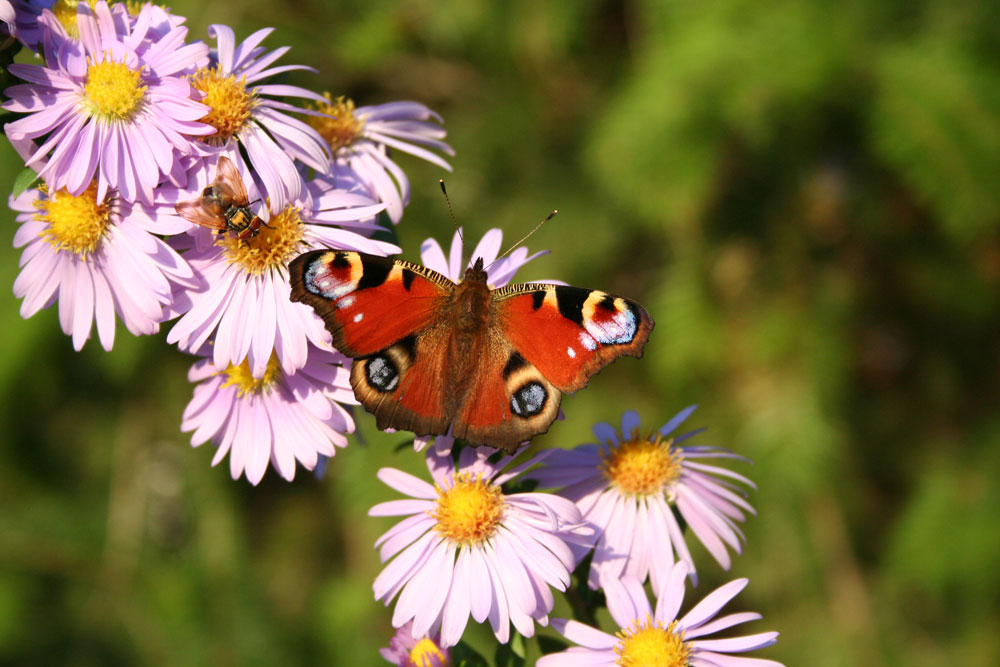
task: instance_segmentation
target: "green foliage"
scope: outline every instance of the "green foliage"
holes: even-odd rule
[[[29,167],[25,167],[18,174],[14,181],[11,195],[16,198],[29,188],[35,188],[41,183],[41,179],[35,171]]]
[[[701,404],[690,423],[711,428],[699,438],[755,459],[739,470],[757,483],[744,553],[723,573],[694,545],[702,593],[736,576],[752,580],[731,611],[758,610],[765,616],[751,631],[780,630],[779,644],[759,654],[792,665],[1000,665],[998,449],[1000,389],[1000,27],[994,3],[818,2],[814,0],[598,3],[366,1],[206,5],[185,0],[173,6],[197,38],[211,22],[235,22],[238,38],[273,24],[268,46],[294,45],[286,62],[312,65],[320,74],[291,72],[288,83],[353,96],[359,105],[414,98],[440,111],[457,152],[453,175],[399,155],[413,187],[412,204],[394,233],[411,261],[427,236],[448,240],[454,231],[436,184],[444,176],[467,239],[499,225],[513,241],[555,207],[561,212],[526,244],[554,252],[526,268],[518,279],[556,278],[635,296],[657,321],[643,360],[619,360],[563,404],[567,416],[536,443],[561,448],[592,440],[593,421],[618,422],[624,409],[638,408],[645,424],[660,423],[686,404]],[[192,390],[185,377],[190,361],[157,337],[132,339],[121,326],[111,354],[91,340],[79,355],[61,332],[55,307],[23,321],[10,288],[19,270],[11,222],[0,250],[0,424],[0,662],[15,664],[385,664],[375,651],[392,637],[391,612],[372,600],[371,583],[381,567],[372,543],[394,522],[365,515],[370,505],[396,496],[374,476],[385,465],[426,476],[426,467],[400,434],[379,434],[370,415],[356,414],[364,438],[336,455],[321,481],[302,471],[290,485],[269,473],[258,488],[230,480],[226,463],[211,469],[211,445],[192,450],[178,423]],[[521,646],[498,647],[490,629],[470,622],[455,664],[525,664],[566,644],[549,628]],[[614,629],[585,582],[585,569],[551,614]],[[22,189],[34,180],[8,145],[1,155],[2,183]]]

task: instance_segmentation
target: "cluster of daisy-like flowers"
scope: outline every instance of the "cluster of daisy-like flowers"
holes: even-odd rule
[[[310,307],[289,301],[288,262],[306,250],[329,247],[385,255],[400,249],[375,237],[380,219],[398,224],[410,195],[409,181],[392,156],[401,151],[449,169],[440,117],[415,101],[357,107],[349,100],[274,81],[278,74],[310,67],[277,64],[288,49],[261,46],[271,30],[261,30],[238,42],[231,27],[210,25],[207,42],[189,41],[183,18],[155,5],[0,0],[0,50],[23,44],[42,64],[10,64],[9,73],[25,82],[6,89],[2,107],[16,116],[3,130],[36,179],[9,199],[20,223],[13,244],[24,249],[14,287],[24,318],[58,303],[60,326],[80,350],[95,328],[102,348],[112,350],[118,318],[132,334],[151,334],[174,318],[166,340],[198,358],[188,373],[195,392],[180,424],[195,444],[214,443],[216,465],[228,456],[231,475],[257,484],[270,467],[290,481],[299,465],[311,470],[345,444],[355,425],[346,406],[355,404],[346,360]],[[626,412],[619,430],[605,423],[594,426],[597,443],[512,456],[487,448],[455,447],[451,436],[416,438],[413,448],[424,453],[430,480],[383,468],[378,479],[408,497],[379,503],[370,515],[404,517],[375,543],[385,567],[374,583],[375,598],[393,607],[392,624],[398,630],[382,657],[404,667],[453,665],[470,622],[488,625],[500,643],[534,635],[537,625],[550,625],[576,646],[541,657],[542,665],[650,665],[722,667],[768,667],[779,663],[736,655],[775,643],[776,632],[712,639],[713,634],[761,617],[754,613],[717,614],[747,583],[743,579],[724,585],[679,616],[687,584],[696,584],[695,562],[684,535],[688,529],[725,570],[744,542],[739,526],[753,510],[745,496],[750,480],[716,463],[742,460],[729,451],[687,443],[698,431],[674,434],[694,409],[688,407],[651,435],[642,432],[637,414]],[[254,227],[208,229],[182,213],[186,203],[204,201],[226,164],[244,182]],[[470,256],[485,260],[491,287],[501,287],[533,256],[522,247],[499,259],[502,234],[490,229]],[[459,282],[465,269],[460,234],[447,252],[431,238],[421,248],[423,264]],[[598,589],[618,630],[612,635],[592,626]],[[571,597],[577,620],[549,618],[559,592]],[[658,601],[652,610],[646,584]]]
[[[344,445],[355,424],[345,405],[355,404],[343,355],[331,347],[329,334],[309,307],[289,301],[288,262],[306,250],[322,248],[348,249],[383,255],[400,251],[395,245],[374,238],[381,215],[396,223],[409,199],[409,183],[392,152],[407,152],[449,169],[441,154],[452,155],[436,113],[413,101],[354,108],[353,102],[274,81],[281,73],[312,68],[278,63],[289,49],[262,46],[271,29],[258,30],[240,43],[228,25],[210,25],[207,42],[189,40],[184,18],[153,4],[0,0],[4,54],[25,46],[41,64],[9,64],[8,73],[24,82],[5,89],[2,107],[15,117],[3,129],[34,178],[9,200],[20,224],[13,243],[24,250],[14,288],[24,318],[57,304],[61,327],[79,351],[95,329],[101,345],[111,351],[119,319],[132,334],[155,334],[163,323],[175,318],[166,340],[198,358],[188,377],[197,385],[181,424],[196,446],[210,440],[217,448],[213,464],[228,456],[232,475],[257,484],[270,466],[290,481],[299,465],[309,469]],[[196,201],[219,179],[221,160],[230,160],[247,192],[246,206],[257,219],[252,233],[237,235],[217,220],[218,230],[178,214],[177,204]]]

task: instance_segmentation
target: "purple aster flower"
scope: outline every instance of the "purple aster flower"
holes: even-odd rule
[[[508,642],[511,623],[524,637],[534,634],[534,620],[544,625],[554,602],[550,587],[565,591],[576,562],[569,544],[586,542],[589,538],[577,507],[566,499],[543,493],[505,494],[500,486],[540,460],[537,456],[504,471],[515,457],[503,456],[493,463],[488,459],[496,450],[463,448],[456,465],[450,456],[436,456],[432,449],[426,459],[435,485],[398,470],[386,468],[377,473],[383,482],[411,498],[380,503],[369,511],[370,516],[406,516],[376,542],[383,563],[392,559],[376,579],[373,587],[376,598],[387,604],[398,595],[392,621],[395,628],[412,621],[411,636],[418,637],[440,632],[440,646],[453,646],[460,640],[470,616],[479,624],[488,619],[498,641]]]
[[[306,89],[294,86],[263,83],[265,79],[291,70],[316,70],[302,65],[271,66],[291,48],[284,46],[268,53],[260,44],[274,29],[268,28],[258,30],[237,46],[233,30],[228,26],[216,24],[209,27],[209,35],[218,41],[211,64],[198,70],[192,77],[192,85],[204,95],[201,101],[211,109],[202,120],[214,128],[215,132],[204,139],[209,145],[228,147],[236,160],[237,145],[242,145],[249,157],[253,172],[260,180],[273,210],[281,210],[288,202],[300,199],[304,183],[293,159],[299,160],[321,173],[330,172],[330,153],[327,144],[312,127],[284,113],[291,112],[307,114],[314,113],[274,99],[270,96],[290,96],[322,101],[323,97]]]
[[[242,241],[229,233],[217,234],[205,228],[188,225],[196,233],[172,238],[173,247],[187,251],[184,256],[202,282],[200,290],[186,290],[176,295],[176,313],[184,313],[168,334],[167,341],[193,353],[213,337],[213,355],[215,366],[239,365],[248,359],[253,376],[261,376],[274,350],[285,373],[291,373],[305,364],[308,343],[327,348],[331,338],[323,323],[308,306],[291,301],[287,264],[302,252],[322,248],[347,249],[382,255],[400,251],[397,246],[367,238],[374,228],[374,216],[385,207],[356,192],[356,180],[320,178],[309,183],[300,196],[281,209],[272,209],[268,222],[254,237]],[[163,186],[158,193],[161,215],[169,219],[179,220],[173,207],[178,202],[198,196],[198,191]],[[189,184],[201,187],[208,183],[207,170],[199,169]],[[251,200],[259,198],[243,172]],[[352,226],[361,227],[365,234],[343,228]],[[214,178],[215,161],[210,168]]]
[[[783,667],[780,663],[770,660],[730,655],[759,649],[775,644],[778,632],[765,632],[752,635],[711,639],[707,636],[743,623],[763,618],[756,612],[745,612],[715,617],[748,583],[747,579],[737,579],[720,587],[705,597],[682,617],[677,618],[685,592],[686,563],[679,562],[671,567],[658,593],[655,611],[651,608],[640,580],[630,576],[620,579],[604,577],[601,581],[611,616],[621,629],[615,636],[573,620],[553,619],[552,626],[569,640],[579,645],[565,651],[544,656],[537,661],[537,667],[596,667],[622,665],[651,665],[703,667]]]
[[[62,35],[70,31],[78,39],[78,32],[76,28],[76,3],[60,2],[56,0],[11,0],[10,4],[14,14],[14,23],[11,27],[11,32],[20,42],[33,51],[37,52],[45,32],[52,29],[48,23],[39,21],[44,10],[49,9],[56,13],[56,17],[63,25]],[[120,9],[114,6],[111,11],[115,13],[127,11],[123,4]]]
[[[96,197],[96,186],[92,185],[77,197],[61,190],[51,194],[48,188],[27,190],[9,204],[18,214],[17,219],[21,224],[14,237],[14,247],[25,247],[20,260],[21,271],[14,283],[14,295],[22,299],[21,316],[27,318],[59,301],[59,320],[64,332],[72,336],[74,348],[80,350],[88,338],[95,320],[101,345],[109,351],[114,343],[116,312],[132,334],[151,334],[159,331],[159,323],[166,318],[174,287],[196,285],[192,270],[184,260],[156,235],[175,233],[178,229],[168,222],[149,217],[142,209],[110,195],[100,199]]]
[[[193,398],[184,411],[181,431],[194,431],[191,441],[194,447],[210,440],[218,447],[211,465],[217,465],[228,453],[232,479],[236,479],[243,475],[253,484],[257,484],[266,472],[269,460],[279,475],[289,481],[294,478],[296,462],[310,471],[316,466],[320,456],[332,457],[338,447],[347,446],[346,433],[354,432],[354,424],[350,414],[341,404],[356,405],[350,383],[348,370],[342,367],[347,358],[332,350],[310,348],[307,362],[294,374],[286,374],[273,356],[264,373],[254,376],[247,363],[216,366],[206,350],[189,372],[189,380],[196,383]]]
[[[79,41],[80,34],[77,18],[77,0],[12,0],[17,14],[17,38],[32,50],[37,51],[43,40],[44,32],[55,30],[61,36]],[[147,39],[159,39],[172,29],[184,23],[184,18],[171,14],[169,9],[149,4],[132,3],[131,8],[141,14],[144,7],[149,7],[142,20],[148,24]],[[110,3],[109,8],[117,23],[129,23],[133,25],[138,21],[138,15],[129,14],[129,3]],[[51,13],[56,21],[38,21],[46,9]],[[55,28],[57,21],[59,28]]]
[[[80,196],[96,178],[98,199],[104,199],[109,189],[116,189],[124,200],[151,202],[153,190],[173,168],[177,158],[193,150],[192,137],[211,133],[213,128],[198,121],[208,108],[191,99],[191,84],[181,76],[207,58],[207,45],[184,44],[187,29],[179,26],[162,35],[150,32],[151,5],[146,5],[133,25],[101,0],[91,9],[87,3],[79,3],[77,13],[80,41],[69,40],[50,11],[39,20],[52,28],[43,39],[46,66],[12,64],[9,72],[30,83],[9,87],[5,92],[10,99],[1,107],[27,116],[4,126],[14,144],[43,138],[28,162],[50,186]]]
[[[391,158],[391,150],[395,149],[416,156],[450,171],[450,165],[433,151],[453,156],[454,150],[441,140],[446,136],[440,116],[422,104],[405,101],[355,108],[352,100],[341,97],[334,100],[327,94],[315,108],[323,115],[311,116],[309,122],[322,136],[330,147],[337,162],[349,166],[376,194],[378,200],[387,204],[387,212],[393,223],[398,223],[410,198],[410,185],[405,173]]]
[[[437,636],[431,637],[414,638],[411,631],[412,622],[406,624],[397,630],[388,647],[379,649],[381,656],[389,662],[401,667],[451,667],[451,655],[449,649],[440,645],[440,641]]]
[[[546,461],[546,466],[530,473],[544,487],[563,487],[559,494],[576,502],[587,521],[594,526],[597,538],[588,583],[595,589],[602,569],[613,576],[632,575],[644,582],[648,574],[656,591],[662,586],[676,557],[688,563],[692,579],[696,580],[694,565],[672,505],[724,570],[731,566],[727,545],[739,554],[744,536],[735,522],[745,520],[745,513],[754,514],[741,488],[720,478],[728,478],[755,489],[751,480],[728,469],[700,462],[706,459],[748,460],[723,449],[703,446],[678,446],[701,430],[668,437],[697,407],[690,406],[673,417],[668,423],[648,437],[640,437],[638,415],[631,411],[624,413],[620,436],[610,424],[600,423],[592,428],[600,444],[585,444],[570,450],[556,450]]]

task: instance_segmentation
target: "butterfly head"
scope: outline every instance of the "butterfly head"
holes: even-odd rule
[[[484,261],[482,257],[478,257],[472,266],[467,268],[462,283],[477,282],[485,284],[487,283],[487,272],[484,266]]]

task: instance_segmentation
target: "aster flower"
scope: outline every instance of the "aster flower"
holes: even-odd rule
[[[387,212],[393,223],[398,223],[410,198],[410,185],[405,173],[391,158],[391,150],[395,149],[413,155],[451,171],[450,165],[433,151],[438,151],[450,156],[454,155],[453,149],[442,141],[447,132],[439,125],[443,122],[440,116],[422,104],[405,101],[355,108],[352,100],[341,97],[334,101],[328,92],[315,108],[323,115],[310,116],[309,123],[320,133],[331,149],[337,162],[349,166],[387,206]]]
[[[638,579],[627,575],[624,579],[601,578],[610,614],[621,630],[613,636],[574,620],[553,619],[552,626],[569,640],[580,645],[565,651],[544,656],[537,661],[537,667],[595,667],[621,665],[657,665],[683,667],[783,667],[780,663],[770,660],[729,655],[760,649],[775,644],[778,632],[766,632],[745,636],[710,639],[706,636],[737,625],[762,618],[760,614],[753,612],[737,613],[715,618],[719,611],[747,585],[748,579],[737,579],[720,587],[705,597],[682,617],[677,618],[685,592],[686,562],[677,562],[670,570],[658,592],[658,601],[654,612]]]
[[[290,481],[295,477],[296,462],[310,471],[316,466],[320,456],[333,457],[337,447],[347,446],[346,434],[354,431],[354,422],[342,404],[356,405],[347,370],[342,366],[347,359],[334,350],[311,348],[305,364],[294,374],[285,373],[273,355],[262,374],[254,377],[247,363],[217,366],[206,350],[189,371],[189,381],[197,383],[193,398],[184,411],[181,431],[193,431],[191,442],[194,447],[210,440],[218,447],[211,465],[216,465],[228,454],[232,479],[236,479],[243,475],[253,484],[257,484],[266,472],[269,460],[279,475]]]
[[[140,208],[118,198],[113,192],[102,198],[97,197],[94,184],[77,197],[59,189],[53,193],[48,187],[27,190],[8,204],[18,213],[17,220],[21,225],[14,236],[14,247],[25,247],[20,260],[21,271],[14,283],[14,295],[22,299],[21,316],[27,318],[59,301],[59,320],[64,332],[72,336],[74,348],[80,350],[89,337],[94,321],[102,347],[110,351],[114,341],[116,312],[133,335],[157,333],[173,297],[173,289],[178,286],[190,287],[196,284],[192,270],[184,260],[155,234],[170,234],[176,230],[168,223],[151,218]]]
[[[377,475],[385,483],[411,498],[380,503],[368,511],[370,516],[406,516],[376,542],[383,563],[392,559],[373,583],[375,597],[387,604],[398,595],[392,621],[396,628],[412,621],[412,636],[419,637],[440,631],[440,646],[453,646],[460,640],[470,616],[479,624],[488,619],[498,641],[508,642],[511,622],[524,637],[534,634],[534,620],[544,625],[554,602],[550,588],[566,590],[575,561],[569,545],[589,539],[576,505],[560,497],[542,493],[505,494],[500,486],[540,460],[537,456],[504,471],[515,457],[503,456],[493,463],[489,459],[494,450],[466,448],[459,453],[457,466],[450,456],[438,456],[431,450],[426,459],[435,485],[398,470],[384,468]]]
[[[600,444],[585,444],[570,450],[557,450],[546,460],[546,466],[530,473],[544,487],[563,487],[559,494],[576,502],[587,521],[594,526],[597,538],[588,583],[596,589],[601,569],[616,577],[626,573],[644,581],[648,574],[655,590],[661,588],[675,557],[688,563],[691,576],[695,579],[694,565],[673,507],[724,570],[730,567],[727,545],[739,554],[744,537],[736,522],[745,520],[745,513],[754,513],[741,488],[720,478],[727,478],[755,489],[751,480],[728,469],[700,462],[706,459],[747,460],[724,449],[700,446],[678,446],[701,431],[692,431],[672,438],[668,437],[696,408],[692,405],[674,416],[668,423],[648,437],[640,437],[638,414],[629,410],[622,418],[621,435],[609,424],[599,423],[593,429]]]
[[[322,248],[347,249],[382,255],[400,251],[397,246],[367,238],[364,234],[342,228],[352,225],[374,230],[373,217],[384,207],[357,193],[356,182],[340,178],[333,185],[325,177],[309,183],[300,198],[279,209],[272,208],[269,221],[253,238],[242,240],[189,224],[195,235],[182,234],[170,240],[175,248],[185,250],[184,256],[202,282],[199,290],[184,290],[176,295],[175,311],[183,314],[166,337],[185,351],[195,352],[214,336],[213,357],[216,366],[238,365],[248,359],[253,376],[261,376],[274,350],[285,373],[292,373],[306,362],[308,342],[318,347],[329,346],[330,334],[308,306],[291,301],[287,264],[302,252]],[[158,193],[161,216],[177,220],[173,205],[198,194],[165,186]],[[251,199],[258,198],[244,172]]]
[[[449,649],[441,646],[438,637],[423,637],[419,639],[414,638],[411,631],[412,623],[408,623],[397,630],[390,642],[390,647],[379,649],[381,656],[389,662],[401,667],[451,667],[451,655]]]
[[[242,163],[238,144],[245,148],[253,172],[260,180],[273,209],[280,210],[289,202],[300,198],[303,190],[302,178],[294,162],[296,158],[321,173],[330,172],[330,154],[327,144],[312,127],[283,112],[314,113],[274,99],[270,96],[296,97],[322,101],[319,95],[301,87],[262,83],[265,79],[287,71],[304,70],[315,72],[313,68],[300,65],[271,66],[291,48],[285,46],[269,52],[259,45],[274,29],[268,28],[258,30],[237,47],[233,30],[228,26],[216,24],[209,27],[209,35],[217,40],[217,46],[212,63],[199,69],[191,78],[193,86],[204,95],[202,100],[211,110],[202,120],[214,128],[214,133],[204,139],[209,145],[228,147],[235,162]]]
[[[96,178],[98,199],[104,199],[109,189],[116,189],[124,200],[151,202],[153,189],[173,167],[177,158],[193,150],[192,137],[211,133],[213,128],[198,121],[208,108],[191,99],[191,85],[181,76],[208,57],[205,44],[184,44],[187,28],[177,26],[163,35],[150,33],[151,5],[144,6],[134,24],[111,10],[103,0],[92,8],[85,2],[76,7],[80,41],[69,40],[51,12],[45,12],[40,20],[51,29],[43,40],[46,66],[12,64],[9,72],[30,83],[8,87],[2,108],[27,116],[4,126],[13,144],[42,140],[27,162],[53,189],[64,189],[74,196],[81,195]]]
[[[49,23],[38,21],[45,10],[51,10],[62,25],[62,34],[71,34],[75,38],[79,38],[79,33],[76,27],[76,3],[53,0],[11,0],[10,4],[12,8],[14,22],[11,26],[11,32],[20,42],[33,51],[37,52],[45,32],[53,29]],[[123,4],[120,8],[114,4],[111,8],[113,13],[126,12]]]

